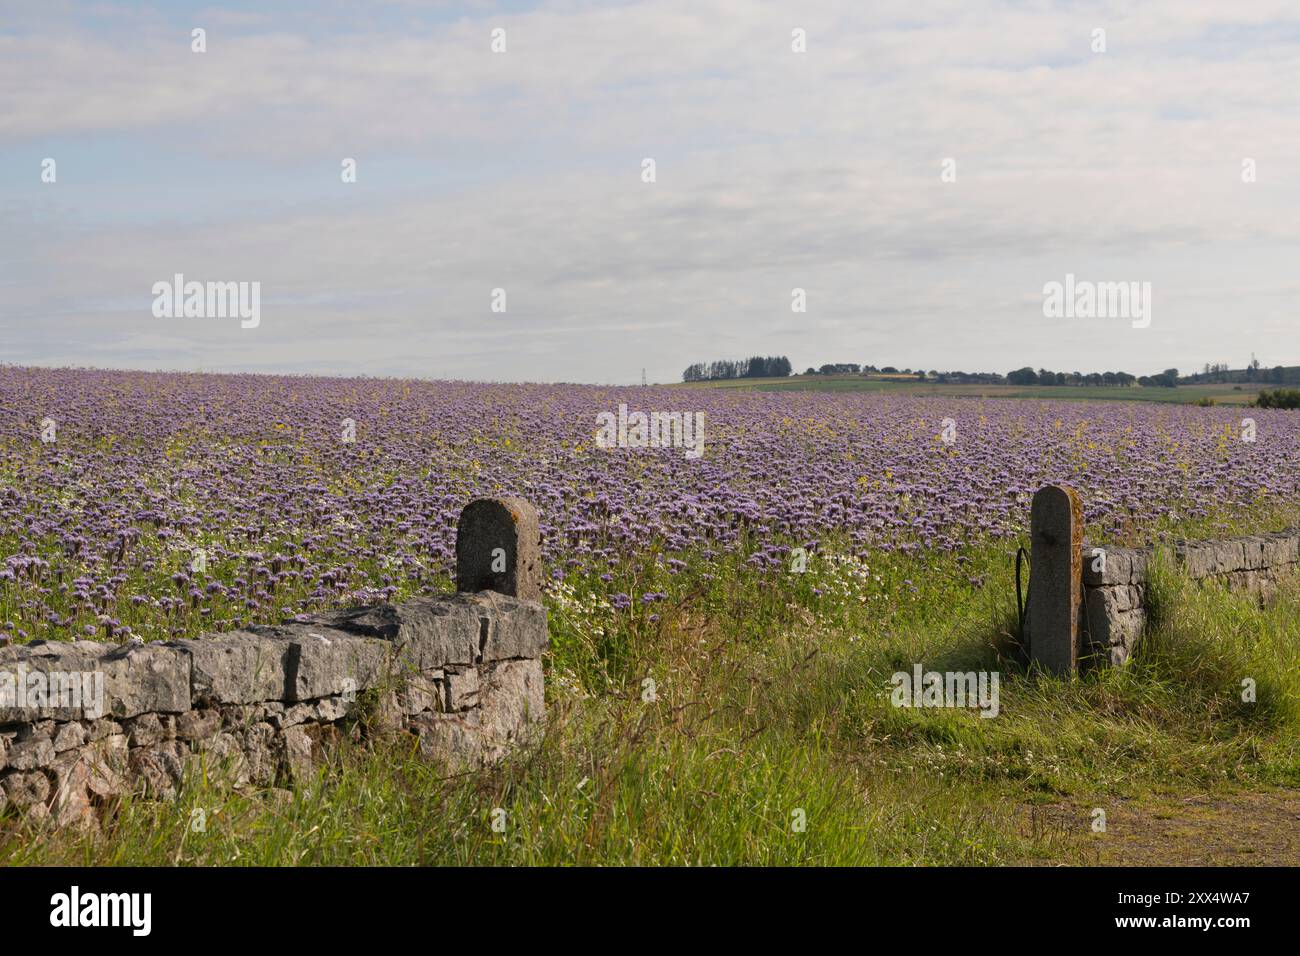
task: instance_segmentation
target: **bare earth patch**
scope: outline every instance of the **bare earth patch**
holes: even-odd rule
[[[1113,866],[1300,866],[1300,790],[1271,790],[1228,794],[1208,794],[1099,801],[1090,806],[1081,801],[1026,808],[1027,826],[1038,834],[1054,834],[1066,838],[1076,852],[1067,852],[1058,862]],[[1091,832],[1094,806],[1106,810],[1105,832]],[[1086,834],[1081,840],[1069,838],[1079,833]]]

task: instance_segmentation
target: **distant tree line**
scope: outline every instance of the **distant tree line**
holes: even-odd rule
[[[1132,386],[1173,388],[1180,384],[1243,383],[1300,384],[1300,367],[1277,366],[1265,370],[1254,356],[1246,369],[1230,370],[1226,363],[1205,365],[1201,372],[1181,375],[1177,368],[1169,368],[1156,375],[1135,377],[1126,372],[1113,372],[1082,374],[1078,372],[1062,373],[1040,369],[1036,371],[1027,367],[1008,373],[1006,380],[1008,384],[1023,385],[1030,384],[1045,385]]]
[[[953,371],[941,372],[932,370],[927,376],[927,380],[932,380],[939,384],[1004,384],[1007,379],[999,373],[969,373],[962,371]]]
[[[1285,367],[1280,365],[1267,369],[1263,368],[1258,360],[1253,355],[1251,361],[1244,369],[1230,369],[1227,363],[1206,363],[1201,371],[1190,374],[1183,379],[1185,383],[1201,384],[1210,383],[1239,383],[1300,384],[1300,366]]]
[[[688,367],[683,374],[683,382],[693,382],[750,378],[785,377],[791,375],[792,367],[789,359],[783,356],[754,357],[733,361],[723,360],[706,363],[696,363]]]
[[[1169,368],[1156,375],[1138,376],[1122,371],[1083,373],[1078,371],[1064,372],[1026,366],[1003,375],[990,372],[938,371],[852,363],[829,363],[805,369],[804,376],[829,375],[861,375],[910,376],[917,380],[942,384],[1007,384],[1012,385],[1175,388],[1178,384],[1243,383],[1300,384],[1300,366],[1264,368],[1254,356],[1246,369],[1231,370],[1225,363],[1206,364],[1201,372],[1182,375],[1177,368]],[[793,372],[787,357],[755,357],[744,360],[698,363],[689,367],[682,376],[686,382],[765,377],[785,377]]]
[[[1125,387],[1134,385],[1174,387],[1177,383],[1177,369],[1169,369],[1157,376],[1144,376],[1140,378],[1129,373],[1108,371],[1103,373],[1055,372],[1041,368],[1036,371],[1028,366],[1006,374],[1006,383],[1013,385],[1079,386],[1120,386]]]
[[[804,375],[857,374],[867,375],[908,376],[917,380],[942,384],[991,384],[1071,386],[1128,386],[1139,385],[1173,387],[1178,382],[1178,370],[1170,369],[1155,376],[1138,377],[1126,372],[1107,372],[1101,373],[1061,372],[1025,367],[1004,375],[991,372],[942,371],[905,368],[890,366],[859,365],[855,363],[824,364],[819,368],[808,367]]]
[[[924,378],[926,373],[919,369],[915,373],[910,369],[901,370],[892,366],[886,366],[880,369],[873,365],[860,365],[856,363],[828,363],[816,368],[808,367],[804,374],[809,375],[859,374],[868,375],[874,374],[891,375],[915,375],[919,378]]]
[[[804,375],[813,375],[820,374],[824,375],[841,374],[859,374],[862,370],[861,364],[853,363],[840,363],[832,364],[828,363],[816,368],[809,367],[806,371]]]

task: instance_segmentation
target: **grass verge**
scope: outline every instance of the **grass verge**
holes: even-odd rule
[[[1094,811],[1121,812],[1149,803],[1300,785],[1300,581],[1287,579],[1271,603],[1187,582],[1165,567],[1151,587],[1160,615],[1129,666],[1064,681],[1026,675],[1010,640],[1015,609],[1006,545],[977,545],[958,555],[893,554],[868,562],[835,551],[833,542],[810,556],[806,573],[793,574],[726,557],[656,572],[642,567],[627,592],[663,596],[618,609],[602,601],[608,584],[571,579],[550,594],[553,648],[548,665],[548,720],[545,739],[488,771],[458,774],[420,760],[404,741],[334,752],[316,780],[292,790],[234,794],[191,779],[171,805],[125,799],[98,834],[39,832],[9,820],[0,835],[0,859],[11,864],[159,865],[508,864],[774,865],[1084,863],[1106,858],[1108,834],[1093,832]],[[891,703],[891,676],[920,664],[925,670],[998,672],[997,717],[971,709],[899,708]],[[1216,827],[1215,817],[1202,814],[1188,826]]]

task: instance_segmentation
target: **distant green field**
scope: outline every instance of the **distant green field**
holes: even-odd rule
[[[1262,386],[1244,384],[1237,386],[1226,384],[1190,385],[1174,388],[987,385],[966,385],[923,383],[906,377],[818,376],[799,376],[784,378],[758,378],[679,384],[674,387],[735,388],[763,391],[858,391],[891,392],[926,395],[1015,398],[1040,398],[1064,400],[1106,400],[1193,403],[1207,397],[1221,404],[1247,404],[1253,400]]]

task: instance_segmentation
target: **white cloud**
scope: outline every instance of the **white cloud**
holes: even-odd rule
[[[691,360],[783,350],[800,366],[834,360],[1004,370],[1008,363],[1135,370],[1241,359],[1232,349],[1277,348],[1276,361],[1300,362],[1300,343],[1283,335],[1297,225],[1293,145],[1300,140],[1300,25],[1286,3],[1258,2],[1238,10],[1206,2],[1081,4],[914,2],[900,15],[882,6],[718,3],[549,4],[521,13],[466,12],[402,30],[369,20],[352,31],[299,32],[287,16],[210,17],[208,54],[190,54],[187,31],[142,12],[101,35],[74,16],[0,36],[0,139],[31,153],[51,141],[91,168],[105,143],[137,142],[144,185],[151,168],[198,158],[223,170],[259,164],[285,198],[249,208],[240,175],[216,176],[210,190],[230,211],[212,218],[108,215],[92,182],[2,187],[0,213],[14,228],[0,232],[0,329],[24,333],[17,360],[324,370],[609,381],[672,377]],[[1045,326],[1033,295],[1066,273],[1156,282],[1157,319],[1146,337]],[[150,284],[172,275],[263,282],[262,328],[160,328],[149,312]],[[363,182],[350,188],[336,182],[339,157],[358,156]],[[808,316],[789,313],[790,287],[809,289]],[[510,52],[490,54],[488,29],[506,26]],[[489,313],[488,293],[507,287],[510,312]],[[1259,160],[1259,183],[1240,182],[1241,157]],[[789,52],[792,27],[808,29],[809,53]],[[658,183],[639,182],[641,157],[657,159]],[[1108,53],[1088,50],[1093,26],[1107,28]],[[939,182],[940,160],[957,159],[958,183]],[[52,203],[74,213],[51,219]]]

